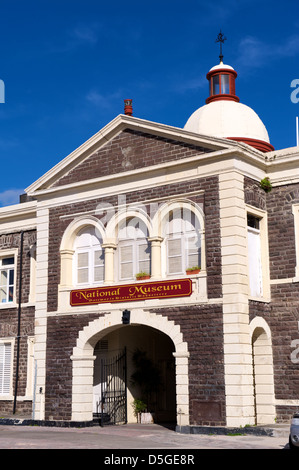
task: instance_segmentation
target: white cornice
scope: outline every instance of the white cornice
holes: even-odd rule
[[[11,233],[16,232],[22,230],[33,230],[36,226],[36,209],[37,203],[35,200],[30,202],[7,206],[0,209],[0,227],[1,233]]]
[[[31,202],[17,204],[4,207],[0,207],[0,223],[3,219],[7,219],[8,217],[12,217],[16,218],[19,217],[23,217],[36,214],[36,208],[37,202],[35,201],[29,201]]]

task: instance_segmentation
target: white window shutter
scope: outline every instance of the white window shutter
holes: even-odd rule
[[[10,387],[11,365],[11,343],[2,343],[4,344],[0,344],[0,395],[8,395],[10,391]]]
[[[148,243],[146,242],[147,243],[143,243],[139,244],[138,249],[138,272],[145,272],[149,274],[150,272],[150,247]]]
[[[94,281],[96,282],[100,282],[104,280],[104,254],[103,250],[98,250],[94,252]]]
[[[248,227],[248,252],[249,272],[250,292],[252,296],[256,297],[260,297],[263,295],[262,280],[262,272],[261,253],[261,249],[260,234],[258,230]]]
[[[133,276],[133,249],[132,245],[123,245],[125,246],[120,246],[120,278],[123,279],[131,279]]]
[[[181,239],[179,238],[175,238],[173,239],[168,239],[167,247],[168,249],[167,258],[168,256],[168,273],[170,274],[181,273],[182,271],[182,258]]]

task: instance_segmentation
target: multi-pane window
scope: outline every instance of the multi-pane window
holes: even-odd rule
[[[14,256],[0,258],[0,303],[5,303],[12,302],[14,298],[14,291],[15,269],[15,260]]]
[[[75,249],[75,284],[96,284],[104,282],[104,252],[102,248],[102,240],[99,234],[94,227],[89,227],[80,231],[76,239],[74,247]]]
[[[138,273],[142,272],[150,274],[150,245],[147,238],[148,236],[148,231],[146,225],[140,220],[136,221],[136,219],[130,219],[122,224],[119,229],[118,240],[119,238],[118,248],[119,254],[118,258],[119,262],[119,280],[126,280],[133,279],[136,275]]]
[[[8,395],[10,392],[11,368],[11,354],[12,352],[11,343],[0,343],[0,396],[3,395]]]
[[[192,211],[180,208],[170,212],[165,228],[166,248],[167,266],[166,270],[168,275],[177,274],[183,274],[189,268],[201,265],[201,240],[199,223]]]

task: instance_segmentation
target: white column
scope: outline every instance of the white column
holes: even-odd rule
[[[251,338],[249,329],[248,282],[247,229],[246,211],[244,200],[243,175],[233,171],[219,175],[221,244],[222,257],[223,303],[224,353],[227,426],[243,426],[247,424],[255,424],[252,354]]]
[[[73,364],[72,395],[72,421],[91,421],[93,418],[93,379],[94,361],[97,356],[84,356],[80,357],[70,356]]]
[[[105,262],[104,264],[105,268],[105,272],[104,283],[106,284],[110,284],[114,282],[114,254],[116,247],[116,243],[107,242],[102,244],[102,247],[105,251]]]
[[[175,358],[176,372],[176,395],[177,417],[177,426],[189,426],[189,379],[188,370],[189,352],[182,351],[172,352]]]
[[[161,244],[164,238],[157,236],[156,237],[152,237],[147,240],[151,243],[151,277],[154,279],[161,279]]]

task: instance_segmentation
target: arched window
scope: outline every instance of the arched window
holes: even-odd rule
[[[77,285],[85,285],[98,284],[104,282],[104,251],[102,248],[102,240],[100,235],[93,225],[89,227],[86,227],[79,232],[74,243],[74,283]]]
[[[150,274],[150,245],[148,241],[148,230],[145,223],[142,220],[135,218],[125,220],[119,227],[118,238],[118,276],[119,280],[127,280],[134,279],[137,273],[144,272]]]
[[[189,267],[201,266],[201,239],[199,222],[194,213],[194,212],[184,207],[175,209],[170,212],[165,225],[166,261],[166,274],[170,275],[175,274],[184,274]]]

